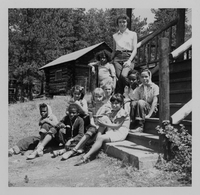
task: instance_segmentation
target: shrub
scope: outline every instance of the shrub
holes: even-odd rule
[[[156,128],[159,134],[164,134],[170,143],[171,141],[171,145],[170,149],[173,156],[173,158],[168,162],[162,161],[162,163],[157,163],[157,168],[160,168],[164,170],[171,171],[177,171],[181,173],[182,179],[183,179],[191,183],[192,162],[192,137],[185,128],[184,124],[179,126],[181,127],[179,130],[173,127],[169,122],[165,123],[164,127],[157,126]]]

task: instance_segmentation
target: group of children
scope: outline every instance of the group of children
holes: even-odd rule
[[[33,152],[26,157],[30,160],[43,155],[44,148],[48,144],[60,145],[63,148],[52,152],[53,157],[62,156],[61,159],[66,160],[71,157],[85,152],[85,146],[90,145],[90,150],[82,156],[76,164],[77,166],[90,161],[92,155],[94,154],[102,147],[103,143],[108,142],[122,141],[126,138],[130,130],[130,125],[131,121],[136,123],[138,127],[130,131],[142,132],[145,120],[145,119],[150,117],[156,112],[158,99],[159,90],[158,86],[151,81],[151,73],[149,69],[144,69],[138,75],[138,72],[134,70],[129,72],[128,77],[129,83],[124,90],[124,94],[114,93],[114,87],[113,82],[106,82],[103,86],[95,88],[92,94],[91,101],[88,103],[84,97],[85,91],[83,87],[78,85],[74,86],[71,90],[71,100],[69,101],[69,105],[66,109],[66,114],[59,122],[53,113],[50,106],[44,103],[39,105],[39,108],[41,117],[39,121],[39,136],[32,136],[21,139],[16,145],[9,150],[9,156],[28,150],[30,147],[35,148]]]
[[[49,105],[43,103],[39,106],[41,118],[39,122],[40,129],[38,136],[31,136],[21,139],[14,147],[10,148],[8,152],[10,157],[14,154],[18,154],[29,149],[35,149],[32,153],[26,159],[32,159],[43,155],[44,148],[48,145],[53,144],[59,146],[61,145],[62,149],[53,151],[53,157],[62,156],[61,159],[66,160],[73,156],[81,153],[85,153],[82,157],[75,165],[80,165],[89,162],[92,156],[101,148],[103,143],[121,141],[125,139],[130,131],[139,132],[143,132],[145,119],[152,117],[157,110],[158,97],[159,93],[159,87],[151,81],[151,71],[148,69],[143,69],[138,73],[134,68],[134,61],[137,51],[137,34],[127,28],[129,20],[128,16],[124,15],[120,15],[117,19],[117,24],[119,31],[113,35],[113,51],[111,55],[108,51],[104,50],[96,54],[96,61],[88,64],[92,67],[93,74],[97,69],[98,81],[98,87],[93,91],[91,101],[88,103],[84,97],[85,93],[85,89],[81,86],[77,85],[71,89],[71,99],[69,105],[66,109],[66,114],[59,122],[53,113]],[[135,128],[130,130],[130,123],[134,123]],[[86,153],[85,149],[88,144],[90,148]]]

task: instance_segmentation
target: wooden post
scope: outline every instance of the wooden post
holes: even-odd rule
[[[169,120],[170,119],[170,115],[169,88],[169,39],[167,38],[160,38],[159,43],[160,47],[159,58],[159,123],[161,127],[163,125],[163,121]],[[159,135],[160,141],[160,150],[162,153],[163,149],[163,141],[167,142],[166,141],[165,138],[162,134],[160,137]],[[164,157],[167,151],[164,150]]]
[[[184,43],[185,31],[185,9],[177,9],[178,21],[176,28],[176,48],[177,48]],[[184,59],[184,55],[180,55],[177,59],[176,61],[180,61]]]
[[[129,18],[130,20],[127,26],[130,31],[131,29],[131,25],[132,21],[131,23],[132,13],[132,9],[131,8],[127,8],[126,10],[126,14]]]

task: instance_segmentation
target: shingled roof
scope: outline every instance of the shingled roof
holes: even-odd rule
[[[92,50],[104,43],[106,42],[102,42],[100,43],[99,43],[89,47],[76,51],[69,54],[64,55],[49,63],[41,67],[40,70],[43,69],[56,65],[72,61],[76,60]]]

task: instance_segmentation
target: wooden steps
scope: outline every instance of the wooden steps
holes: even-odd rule
[[[144,131],[143,133],[138,133],[130,131],[126,139],[122,142],[108,143],[105,144],[104,149],[107,154],[120,159],[125,162],[132,164],[135,167],[139,169],[144,169],[153,167],[156,163],[158,159],[159,153],[159,135],[156,128],[159,125],[159,110],[154,119],[153,117],[145,120]],[[191,77],[192,73],[191,68],[191,60],[187,60],[179,62],[173,63],[169,65],[170,75],[170,116],[171,116],[182,107],[186,103],[192,99],[192,81]],[[177,125],[172,125],[179,130],[181,128],[180,124],[183,124],[190,134],[192,134],[192,113],[185,118],[181,123]],[[152,79],[154,83],[158,84],[158,73],[154,74]],[[158,106],[158,111],[159,109],[159,104]]]
[[[130,141],[125,140],[120,142],[106,143],[104,146],[104,150],[107,155],[108,153],[108,155],[119,159],[123,161],[122,162],[130,164],[134,167],[138,169],[146,169],[154,167],[158,159],[159,154],[153,150],[143,146]]]

